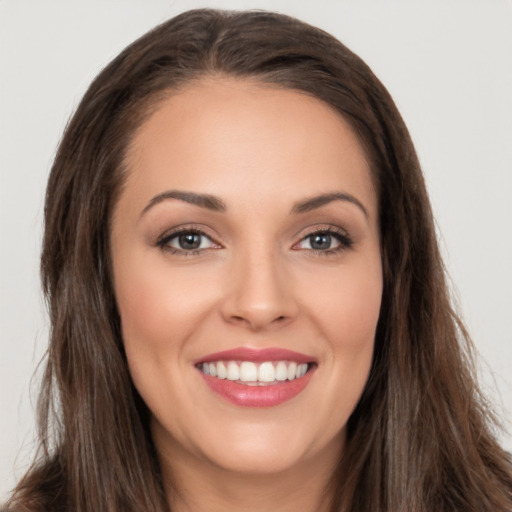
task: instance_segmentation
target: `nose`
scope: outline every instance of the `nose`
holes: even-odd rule
[[[286,264],[268,250],[264,255],[262,251],[257,251],[249,255],[241,255],[233,264],[229,271],[229,276],[222,303],[222,315],[225,321],[257,331],[271,329],[288,324],[295,318],[298,312],[298,305],[293,292],[293,284],[289,274],[286,270]]]

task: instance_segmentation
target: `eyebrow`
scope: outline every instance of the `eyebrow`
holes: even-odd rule
[[[150,209],[156,205],[166,200],[175,199],[213,211],[220,212],[224,212],[226,209],[226,205],[220,198],[207,194],[202,194],[191,192],[187,192],[174,190],[170,190],[157,195],[153,197],[141,212],[141,216],[145,214]]]
[[[154,206],[166,200],[178,200],[204,208],[212,211],[221,212],[225,212],[227,208],[226,204],[218,197],[208,194],[204,194],[174,190],[170,190],[157,195],[153,197],[141,212],[141,216]],[[331,192],[309,198],[295,203],[291,210],[291,214],[299,214],[308,212],[321,207],[334,201],[345,201],[356,205],[364,214],[368,219],[368,211],[364,206],[357,198],[350,194],[342,192]]]
[[[305,213],[323,206],[334,201],[345,201],[356,205],[364,214],[367,219],[369,216],[368,211],[364,206],[357,198],[350,194],[342,192],[331,192],[309,198],[295,203],[291,211],[292,214],[296,214]]]

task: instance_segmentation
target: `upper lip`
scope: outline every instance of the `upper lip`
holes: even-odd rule
[[[212,353],[205,356],[197,360],[194,364],[206,362],[223,361],[235,360],[256,362],[277,361],[293,361],[299,363],[307,363],[316,362],[315,358],[309,355],[281,348],[268,348],[260,349],[245,347],[238,347],[233,349]]]

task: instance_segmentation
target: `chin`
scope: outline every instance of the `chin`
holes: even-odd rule
[[[180,451],[184,449],[197,463],[215,467],[219,470],[234,474],[259,476],[288,473],[292,474],[308,466],[317,457],[324,457],[327,453],[331,459],[341,451],[345,435],[344,429],[337,433],[327,431],[319,432],[312,426],[303,421],[301,429],[300,421],[286,422],[275,421],[268,422],[252,418],[252,421],[230,421],[220,425],[213,421],[207,427],[197,425],[195,432],[190,431],[186,434],[180,434],[183,430],[160,426],[152,429],[156,444],[171,446]],[[169,457],[174,458],[172,450]],[[170,443],[169,435],[174,438]],[[176,435],[170,434],[174,430]]]
[[[231,444],[230,450],[224,450],[220,453],[211,454],[211,460],[224,470],[236,473],[247,474],[273,474],[285,472],[302,463],[307,456],[304,445],[296,444],[291,445],[280,439],[265,439],[265,435],[260,438],[252,440],[244,443],[240,442]]]
[[[314,438],[307,435],[300,435],[300,432],[291,433],[289,428],[277,434],[270,429],[253,436],[247,440],[236,438],[229,443],[229,449],[224,449],[212,451],[208,450],[205,456],[222,470],[242,475],[265,476],[288,473],[292,476],[296,471],[300,471],[315,464],[315,458],[321,458],[325,460],[324,456],[328,454],[327,458],[331,460],[334,465],[337,461],[337,454],[341,453],[345,435],[344,429],[331,440],[321,439],[321,433]]]

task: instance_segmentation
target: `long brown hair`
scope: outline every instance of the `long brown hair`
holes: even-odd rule
[[[475,383],[470,338],[452,308],[423,177],[409,134],[389,94],[361,59],[328,34],[292,18],[268,12],[233,12],[197,10],[181,14],[146,34],[123,51],[92,83],[66,129],[52,168],[46,195],[42,279],[52,326],[45,373],[38,407],[41,448],[36,462],[16,488],[9,506],[23,510],[95,512],[167,511],[159,469],[148,427],[148,411],[132,384],[125,359],[111,275],[109,245],[111,212],[123,185],[125,155],[136,130],[168,93],[211,74],[245,77],[310,94],[332,106],[351,124],[368,154],[379,199],[384,288],[372,369],[365,391],[349,421],[346,449],[331,482],[332,510],[350,512],[512,511],[512,462],[495,440],[492,416]]]

